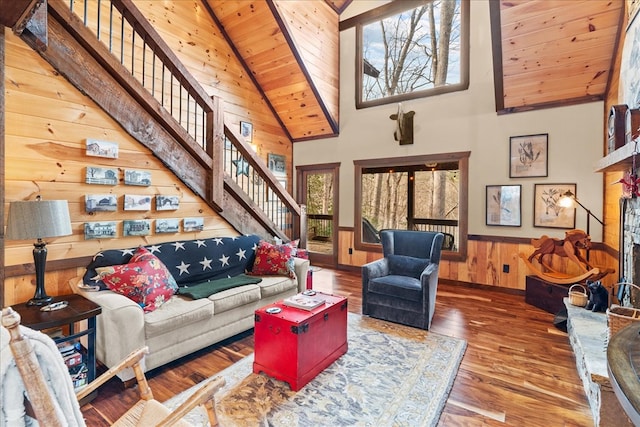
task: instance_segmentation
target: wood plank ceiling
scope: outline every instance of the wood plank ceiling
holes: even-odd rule
[[[604,99],[609,84],[624,20],[625,0],[490,0],[493,47],[496,112],[505,113],[567,105]],[[225,33],[292,141],[297,141],[332,136],[338,134],[338,74],[321,81],[318,75],[329,73],[325,70],[338,67],[337,58],[323,68],[322,57],[316,64],[306,63],[305,48],[295,44],[295,31],[278,10],[277,0],[234,1],[204,0],[210,12],[223,28]],[[335,21],[325,12],[313,21],[307,18],[315,10],[305,14],[304,19],[321,32],[323,24],[328,26],[327,32],[338,31],[338,16],[353,0],[324,0],[335,15]],[[1,2],[3,25],[12,26],[24,12],[43,0],[22,0],[18,2]],[[310,2],[295,3],[309,6]]]
[[[503,113],[573,104],[604,99],[610,80],[616,54],[620,28],[623,22],[624,0],[502,0],[491,2],[492,34],[494,46],[494,64],[496,95],[496,110]]]
[[[611,78],[624,12],[624,0],[490,0],[493,43],[496,109],[499,114],[568,105],[604,99]],[[293,141],[331,136],[338,132],[338,120],[337,107],[331,105],[335,95],[326,96],[326,91],[318,91],[317,80],[307,71],[313,69],[300,54],[301,49],[288,34],[285,20],[277,10],[277,0],[257,1],[229,1],[207,0],[209,6],[269,103]],[[351,0],[326,0],[338,16],[349,4]]]
[[[233,1],[205,0],[205,5],[231,44],[283,127],[292,141],[298,141],[338,135],[339,76],[339,41],[338,26],[339,14],[350,0],[325,2],[281,2],[276,0],[258,1]]]

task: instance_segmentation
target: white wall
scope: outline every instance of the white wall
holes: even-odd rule
[[[413,145],[400,146],[393,138],[394,122],[388,117],[397,111],[397,104],[355,110],[355,28],[341,32],[340,99],[340,137],[294,143],[294,165],[308,165],[340,161],[339,226],[350,227],[354,226],[354,160],[388,157],[399,157],[458,151],[471,151],[469,178],[469,234],[523,237],[538,237],[543,234],[563,238],[565,229],[533,228],[533,199],[534,183],[576,183],[579,200],[598,217],[602,219],[602,175],[594,172],[594,163],[602,157],[604,110],[603,102],[498,116],[495,111],[489,4],[487,0],[473,0],[471,4],[470,63],[470,85],[467,91],[458,92],[403,102],[403,111],[415,110]],[[549,133],[549,173],[547,178],[509,179],[509,136]],[[485,226],[485,185],[522,184],[522,228]],[[385,3],[378,1],[356,1],[341,15],[344,19]],[[602,241],[601,227],[596,221],[591,220],[591,234],[594,241]],[[586,212],[579,207],[576,213],[576,228],[586,228]]]

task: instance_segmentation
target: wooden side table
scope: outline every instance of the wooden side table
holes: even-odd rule
[[[21,317],[21,324],[34,330],[42,330],[64,326],[68,326],[70,332],[66,336],[53,339],[57,344],[68,342],[87,336],[87,356],[86,363],[88,371],[87,375],[88,383],[96,378],[96,358],[95,353],[96,331],[96,316],[101,313],[101,307],[93,302],[77,294],[55,296],[53,302],[68,301],[68,306],[59,310],[49,311],[41,311],[39,306],[29,306],[25,303],[18,304],[11,306]],[[75,323],[87,319],[87,328],[76,332]],[[85,404],[96,395],[92,395],[83,400],[80,404]]]

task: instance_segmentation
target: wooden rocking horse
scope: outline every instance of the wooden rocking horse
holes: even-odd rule
[[[578,283],[588,279],[593,281],[598,280],[615,270],[609,268],[603,269],[595,266],[585,259],[579,251],[583,249],[588,251],[591,246],[590,236],[582,230],[576,229],[566,232],[564,239],[551,238],[545,235],[542,236],[538,239],[532,239],[531,242],[535,249],[533,253],[527,257],[525,254],[521,253],[519,255],[530,269],[539,277],[549,282],[559,284],[569,284]],[[581,273],[577,275],[571,275],[554,269],[545,259],[545,255],[556,255],[560,257],[567,258],[576,265]],[[539,267],[531,261],[536,260]]]

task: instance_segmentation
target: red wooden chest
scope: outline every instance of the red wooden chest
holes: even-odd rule
[[[324,304],[310,311],[286,306],[282,301],[263,307],[255,311],[255,325],[254,336],[255,342],[253,372],[258,373],[263,372],[268,375],[289,384],[292,390],[297,391],[347,351],[347,298],[317,292],[316,297],[326,300]],[[278,313],[269,313],[274,306],[282,310]]]

